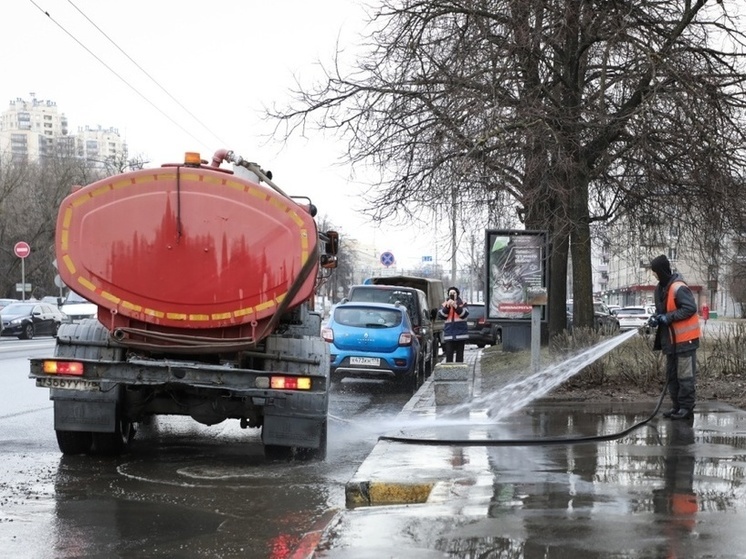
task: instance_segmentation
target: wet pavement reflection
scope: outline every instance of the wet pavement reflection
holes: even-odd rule
[[[387,459],[394,463],[397,452],[419,482],[428,475],[440,478],[426,503],[357,508],[345,511],[324,549],[317,552],[318,557],[400,557],[403,549],[412,550],[411,557],[526,558],[665,557],[746,557],[746,413],[729,406],[706,402],[698,406],[694,422],[657,419],[619,439],[591,443],[507,446],[492,446],[487,442],[521,438],[536,440],[561,436],[605,435],[618,432],[648,417],[656,402],[610,404],[540,402],[490,426],[483,415],[472,413],[471,424],[442,425],[427,411],[420,418],[430,425],[418,427],[416,419],[403,433],[425,439],[478,439],[486,441],[484,449],[445,447],[442,470],[436,473],[433,459],[417,473],[415,449],[392,442]],[[375,532],[387,534],[387,543],[371,535]],[[483,463],[476,458],[481,449],[487,456]],[[425,457],[433,447],[419,447]]]

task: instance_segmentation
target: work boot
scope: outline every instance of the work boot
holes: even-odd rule
[[[693,419],[693,411],[686,409],[680,409],[670,415],[671,420],[680,420]]]
[[[675,408],[675,407],[665,412],[663,412],[662,416],[665,418],[670,418],[675,414],[678,412],[678,408]]]

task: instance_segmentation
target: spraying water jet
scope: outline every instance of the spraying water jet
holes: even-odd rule
[[[521,409],[533,401],[545,395],[609,352],[638,334],[638,330],[631,330],[599,343],[566,360],[543,369],[524,379],[508,384],[496,392],[484,395],[471,402],[451,407],[444,415],[453,416],[478,408],[487,410],[487,415],[496,422]],[[610,440],[622,437],[646,424],[655,417],[659,410],[665,395],[665,385],[652,415],[647,418],[620,432],[607,435],[603,435],[532,439],[447,439],[415,438],[402,435],[382,435],[378,439],[409,444],[464,446],[505,446],[563,444]],[[485,426],[469,423],[474,427]]]

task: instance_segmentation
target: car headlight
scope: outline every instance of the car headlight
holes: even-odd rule
[[[22,318],[15,318],[10,321],[9,324],[14,325],[20,324],[22,323],[24,319]]]

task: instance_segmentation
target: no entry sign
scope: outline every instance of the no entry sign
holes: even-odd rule
[[[15,244],[14,248],[14,252],[17,257],[24,259],[30,254],[30,245],[24,241],[20,241]]]

